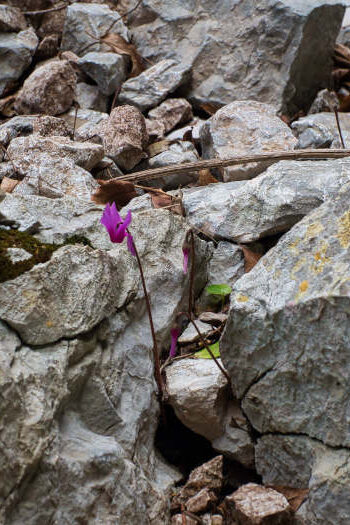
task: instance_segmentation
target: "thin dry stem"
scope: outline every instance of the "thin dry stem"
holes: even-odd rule
[[[338,131],[341,143],[344,150],[346,149],[344,140],[340,124],[340,122],[338,110],[335,106],[334,108],[334,112],[336,120],[337,126]]]
[[[44,14],[57,11],[64,9],[68,7],[69,3],[65,3],[65,4],[44,10],[30,11],[21,12],[23,13],[21,14],[28,16],[32,16]]]

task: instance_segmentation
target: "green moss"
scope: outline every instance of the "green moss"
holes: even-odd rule
[[[14,279],[25,272],[30,270],[34,265],[47,262],[51,257],[54,251],[65,245],[81,244],[89,246],[93,248],[89,240],[82,236],[73,236],[69,238],[62,244],[53,244],[43,243],[31,235],[17,230],[8,230],[0,229],[0,283],[9,280]],[[20,248],[25,250],[33,256],[29,259],[14,263],[7,257],[7,248]]]

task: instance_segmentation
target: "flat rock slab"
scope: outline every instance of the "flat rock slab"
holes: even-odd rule
[[[236,242],[252,242],[264,237],[286,231],[302,218],[320,205],[328,198],[335,196],[341,187],[350,181],[350,162],[347,158],[327,161],[282,161],[270,167],[262,174],[251,181],[214,184],[202,189],[183,193],[183,202],[186,214],[190,223],[217,238],[225,239]]]
[[[261,153],[293,150],[297,142],[290,128],[277,116],[273,106],[251,100],[243,100],[234,102],[223,107],[204,123],[200,133],[202,152],[204,159],[225,159],[237,156]],[[251,179],[266,169],[272,162],[259,162],[223,168],[216,170],[218,176],[226,182],[230,181]]]
[[[349,389],[350,371],[349,339],[350,335],[348,317],[350,298],[349,279],[350,257],[349,253],[350,239],[349,229],[350,219],[349,201],[350,187],[348,183],[340,192],[311,213],[289,231],[258,263],[252,270],[237,282],[231,295],[231,308],[228,321],[220,343],[222,359],[231,376],[233,388],[238,398],[243,400],[243,409],[254,428],[263,433],[271,432],[305,434],[332,446],[350,446],[348,403],[350,399]]]
[[[316,3],[311,0],[267,0],[259,1],[259,5],[251,1],[219,2],[176,0],[143,0],[137,11],[131,14],[129,18],[134,41],[142,56],[154,62],[168,57],[192,65],[193,70],[193,83],[189,96],[198,104],[210,102],[221,105],[246,98],[274,104],[277,110],[294,114],[304,105],[310,105],[320,87],[328,84],[332,63],[333,47],[339,31],[345,9],[340,3],[326,0]]]

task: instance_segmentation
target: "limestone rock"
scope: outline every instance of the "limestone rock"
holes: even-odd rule
[[[196,162],[198,159],[198,154],[196,149],[192,143],[187,141],[181,141],[169,145],[168,149],[148,159],[143,165],[143,167],[152,168],[156,168],[173,164],[180,164],[186,162]],[[181,186],[198,181],[198,173],[178,173],[150,180],[150,184],[152,187],[161,188],[165,191],[178,188]]]
[[[68,195],[74,196],[78,199],[90,200],[92,193],[98,189],[99,185],[89,172],[79,167],[71,160],[67,158],[61,158],[44,153],[39,156],[34,156],[35,164],[27,168],[24,179],[15,188],[12,193],[20,195],[35,195],[52,198],[59,198]]]
[[[115,53],[107,52],[89,52],[79,59],[78,64],[81,69],[98,85],[100,91],[105,95],[112,95],[119,89],[126,78],[127,72],[127,62],[124,56]]]
[[[0,33],[0,96],[4,94],[7,87],[19,79],[23,73],[30,65],[38,43],[38,39],[33,29],[32,28],[18,32],[20,33]]]
[[[309,110],[309,114],[316,114],[324,112],[334,112],[334,108],[339,108],[339,100],[335,92],[331,91],[327,89],[322,89],[324,90],[319,91],[316,97]]]
[[[197,331],[191,323],[190,323],[178,339],[179,344],[186,344],[194,342],[200,339]],[[211,331],[212,331],[211,327],[204,323],[200,321],[196,320],[195,322],[198,329],[202,335],[203,336],[204,336]]]
[[[230,374],[235,395],[242,401],[243,409],[253,427],[262,433],[303,434],[335,447],[349,447],[350,440],[346,407],[349,401],[348,383],[350,375],[348,352],[349,325],[347,321],[349,297],[348,282],[349,252],[349,237],[348,228],[349,216],[348,203],[350,191],[348,183],[339,192],[307,216],[284,235],[277,245],[266,254],[250,272],[237,281],[231,295],[231,307],[228,321],[220,343],[221,357]]]
[[[233,506],[233,517],[236,518],[240,525],[292,525],[291,511],[287,499],[280,493],[272,489],[261,486],[253,483],[250,483],[241,487],[224,501]]]
[[[73,127],[75,121],[75,140],[102,143],[102,139],[96,132],[96,125],[107,120],[109,116],[107,113],[89,109],[79,109],[77,110],[72,108],[71,110],[63,115],[62,116],[69,125]]]
[[[78,82],[76,88],[76,100],[79,105],[80,109],[89,109],[102,112],[106,112],[107,108],[107,98],[99,90],[97,86],[91,85],[84,82]]]
[[[121,104],[130,104],[135,106],[142,112],[154,107],[164,100],[168,94],[173,92],[181,85],[189,79],[190,67],[180,64],[173,60],[162,60],[139,75],[126,81],[123,85],[120,93],[118,99]]]
[[[201,128],[201,141],[203,157],[207,159],[212,158],[224,159],[236,156],[254,154],[271,151],[280,151],[293,150],[297,142],[290,129],[280,118],[276,116],[274,108],[270,105],[252,101],[236,101],[224,107],[215,113]],[[251,179],[266,169],[271,162],[254,163],[229,167],[218,170],[218,174],[223,177],[224,181]]]
[[[35,168],[35,159],[39,159],[42,154],[55,158],[62,159],[66,158],[86,170],[90,170],[100,162],[104,155],[103,146],[86,142],[79,142],[73,141],[67,137],[55,136],[40,137],[37,135],[32,135],[28,137],[19,137],[12,140],[8,150],[8,152],[16,167],[25,172],[29,169]]]
[[[5,5],[0,5],[0,33],[7,32],[18,32],[26,29],[27,25],[25,18],[21,11],[17,8]]]
[[[104,149],[107,156],[111,158],[123,169],[129,170],[139,163],[141,159],[147,157],[145,150],[148,144],[148,136],[144,118],[137,108],[127,105],[114,108],[107,121],[102,121],[99,126],[95,128],[95,133],[102,137]]]
[[[335,196],[341,187],[349,181],[349,160],[344,159],[325,161],[282,161],[268,168],[266,172],[252,180],[245,183],[224,183],[211,185],[193,192],[184,192],[183,203],[186,215],[190,223],[219,239],[226,239],[237,242],[252,242],[264,237],[288,230],[303,217],[319,206],[328,198]]]
[[[55,136],[63,136],[70,137],[72,131],[64,120],[60,118],[49,116],[40,116],[35,119],[33,123],[33,132],[41,136],[45,137],[54,135]]]
[[[128,31],[117,11],[113,11],[106,5],[100,5],[96,3],[74,3],[68,7],[66,17],[63,33],[61,47],[62,51],[72,51],[81,58],[87,52],[98,51],[110,51],[110,47],[99,43],[98,39],[105,36],[107,32],[117,33],[128,41]]]
[[[217,493],[221,490],[223,483],[223,456],[216,456],[216,457],[193,470],[190,475],[187,482],[181,489],[179,493],[180,499],[185,500],[192,497],[200,491],[205,488]]]
[[[25,250],[20,248],[7,248],[6,252],[6,256],[13,264],[19,262],[32,258],[32,254],[31,254]]]
[[[198,104],[206,102],[223,105],[246,97],[275,105],[277,109],[293,115],[303,106],[309,106],[320,88],[327,87],[331,73],[333,48],[342,22],[344,8],[341,3],[325,0],[321,2],[284,0],[262,0],[258,4],[248,1],[229,3],[201,1],[190,3],[186,0],[143,0],[140,7],[129,17],[134,41],[142,56],[155,62],[165,58],[170,58],[193,65],[193,84],[189,95]]]
[[[297,149],[322,148],[340,148],[342,147],[334,114],[327,112],[325,113],[318,113],[309,115],[293,122],[291,126],[298,140]],[[340,124],[344,140],[346,145],[350,145],[350,116],[346,113],[340,113],[339,116]]]
[[[12,118],[0,125],[0,143],[5,147],[7,147],[11,140],[16,137],[23,135],[25,136],[31,134],[33,131],[33,127],[36,117],[32,116],[17,116]]]
[[[193,513],[197,513],[204,512],[214,505],[217,500],[216,494],[211,491],[207,488],[202,488],[197,494],[193,496],[187,501],[186,505],[186,509]]]
[[[182,124],[185,124],[193,118],[192,107],[190,103],[185,98],[180,98],[176,99],[168,99],[155,108],[149,111],[148,116],[149,119],[164,123],[165,133],[169,133],[174,128]]]
[[[73,102],[76,83],[76,75],[69,63],[65,60],[54,60],[37,67],[25,81],[21,90],[16,100],[15,107],[16,111],[21,114],[28,114],[35,113],[51,115],[55,115],[63,113],[69,109]]]

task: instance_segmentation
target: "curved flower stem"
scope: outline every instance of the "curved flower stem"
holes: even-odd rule
[[[195,248],[194,241],[195,243],[193,230],[191,229],[189,232],[190,239],[191,261],[190,273],[189,284],[189,300],[188,311],[190,319],[192,319],[193,309],[193,294],[194,282],[195,260]]]
[[[230,385],[231,381],[230,377],[226,371],[219,362],[217,358],[215,357],[208,344],[206,343],[202,334],[198,328],[195,322],[190,315],[186,312],[182,312],[177,315],[185,315],[192,324],[196,331],[200,339],[202,344],[206,349],[217,366],[226,378],[228,381]]]
[[[133,239],[133,245],[140,273],[146,304],[152,336],[153,344],[154,371],[154,374],[158,389],[158,392],[160,403],[162,403],[164,399],[164,394],[165,392],[163,380],[161,374],[160,361],[157,342],[155,332],[149,296],[146,286],[141,260],[134,241]]]

